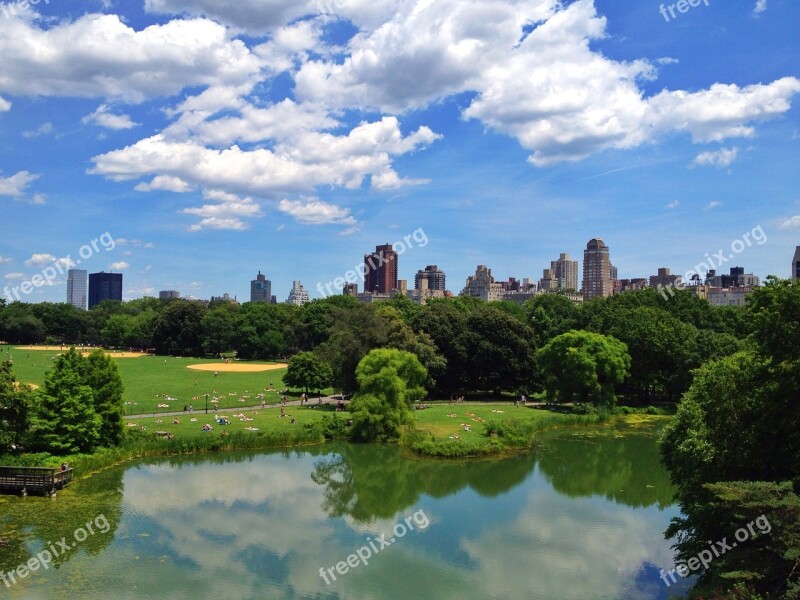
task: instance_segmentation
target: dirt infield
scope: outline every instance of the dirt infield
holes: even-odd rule
[[[38,351],[61,352],[70,349],[66,345],[63,349],[59,346],[20,346],[16,348],[19,351]],[[105,351],[106,354],[114,358],[140,358],[138,357],[149,356],[145,353],[133,352],[111,352]],[[80,349],[83,356],[88,356],[94,349]]]
[[[188,369],[204,371],[227,372],[261,372],[282,369],[289,365],[280,363],[270,364],[224,363],[214,362],[216,363],[210,363],[191,365],[187,366]]]

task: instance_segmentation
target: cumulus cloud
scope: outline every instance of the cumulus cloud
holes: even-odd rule
[[[13,17],[5,19],[0,32],[0,91],[15,95],[93,97],[139,102],[155,97],[173,95],[190,86],[238,85],[254,78],[260,71],[259,61],[242,41],[230,38],[229,32],[220,24],[204,19],[174,20],[162,25],[152,25],[139,31],[127,25],[116,15],[88,14],[72,22],[64,21],[44,29],[35,21]]]
[[[90,172],[120,181],[155,175],[174,177],[188,184],[237,194],[265,197],[311,191],[318,186],[332,185],[355,189],[359,188],[367,176],[377,173],[385,175],[391,171],[392,156],[404,154],[429,145],[439,137],[425,126],[406,136],[402,135],[397,117],[384,117],[381,121],[361,124],[344,136],[314,131],[299,131],[291,141],[278,144],[274,149],[258,148],[247,150],[235,145],[221,149],[210,148],[194,140],[177,141],[160,134],[140,141],[126,148],[94,157],[95,165]]]
[[[703,152],[696,156],[691,166],[711,166],[719,168],[725,168],[731,165],[738,157],[738,147],[725,148],[715,151],[709,151]]]
[[[674,200],[667,205],[667,208],[671,210],[676,208],[678,207],[680,203],[678,200]]]
[[[8,263],[13,262],[13,259],[8,257],[3,257],[5,256],[0,255],[0,265]]]
[[[35,253],[29,259],[25,261],[25,265],[31,267],[41,267],[49,264],[53,264],[57,259],[57,257],[51,254],[45,253]]]
[[[262,216],[261,206],[249,198],[240,198],[234,195],[213,190],[203,195],[209,200],[220,200],[215,204],[207,204],[203,206],[183,209],[180,213],[202,217],[201,221],[188,227],[190,231],[200,231],[204,229],[233,230],[242,230],[247,229],[247,223],[242,219]]]
[[[768,0],[757,0],[756,4],[754,8],[754,15],[758,15],[766,11],[768,6]]]
[[[7,112],[11,109],[12,103],[5,99],[1,97],[0,98],[0,112]]]
[[[532,153],[529,161],[538,166],[579,159],[607,149],[631,149],[676,132],[685,132],[697,143],[754,135],[753,124],[788,112],[791,98],[800,91],[800,80],[792,77],[744,87],[719,83],[700,91],[664,90],[648,98],[639,83],[657,78],[657,68],[647,60],[617,61],[591,49],[591,43],[606,36],[606,18],[598,15],[593,0],[578,0],[567,5],[556,0],[520,0],[516,2],[442,0],[434,3],[403,4],[393,17],[374,31],[362,32],[349,42],[346,59],[322,59],[305,61],[296,76],[296,93],[301,100],[323,103],[333,108],[357,107],[394,113],[411,110],[457,93],[468,92],[475,96],[463,114],[513,138]],[[519,43],[520,31],[532,21],[537,26]]]
[[[789,217],[785,219],[780,223],[779,227],[782,229],[793,229],[795,228],[800,229],[800,214],[795,216]]]
[[[116,271],[128,269],[130,267],[129,263],[122,261],[118,261],[120,262],[114,262],[109,265],[109,269],[113,271]]]
[[[192,190],[193,186],[178,177],[161,175],[155,177],[149,183],[143,182],[134,187],[136,191],[144,192],[157,191],[155,190],[169,191],[177,193],[184,193]]]
[[[0,196],[8,196],[18,198],[23,196],[26,188],[33,182],[39,178],[39,175],[31,173],[27,171],[21,171],[7,178],[0,177]]]
[[[134,128],[139,125],[132,120],[128,115],[120,115],[110,112],[108,105],[102,104],[92,113],[82,119],[82,123],[92,123],[102,127],[114,130],[122,130]]]
[[[340,207],[323,201],[317,198],[309,198],[300,200],[294,200],[282,199],[278,205],[279,210],[295,218],[299,223],[313,225],[334,224],[355,226],[359,223],[351,214],[350,209]]]
[[[709,203],[705,208],[704,210],[707,211],[711,210],[715,208],[716,208],[722,204],[722,202],[717,200],[713,200],[709,202]]]

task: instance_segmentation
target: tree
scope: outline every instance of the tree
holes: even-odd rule
[[[61,455],[79,452],[92,453],[99,442],[102,420],[95,410],[92,389],[84,382],[74,357],[83,358],[72,349],[68,353],[59,357],[54,368],[46,374],[44,387],[37,391],[37,408],[33,428],[33,438],[37,446],[46,451]]]
[[[537,348],[543,347],[553,338],[568,331],[576,329],[578,324],[578,310],[574,302],[562,295],[549,293],[540,294],[529,300],[522,306],[527,318],[527,322],[533,331],[535,344]]]
[[[203,319],[208,309],[195,302],[176,300],[168,303],[166,307],[156,320],[153,333],[153,344],[159,354],[181,356],[201,356],[205,354],[202,345]]]
[[[26,442],[26,438],[30,425],[30,418],[31,390],[26,386],[20,386],[13,376],[11,365],[7,360],[0,364],[0,453],[12,446],[19,446]]]
[[[283,377],[284,384],[291,387],[300,388],[304,389],[307,395],[310,389],[317,390],[323,390],[329,386],[333,378],[333,373],[329,364],[319,358],[312,352],[301,352],[290,359],[287,370]]]
[[[98,442],[100,446],[110,447],[119,445],[122,441],[124,435],[123,412],[123,397],[124,387],[116,363],[112,357],[99,350],[95,350],[84,359],[80,371],[83,381],[92,391],[94,409],[101,420]]]
[[[600,407],[612,407],[615,403],[614,385],[622,382],[629,373],[631,362],[626,345],[615,338],[585,331],[571,331],[556,337],[537,353],[538,364],[545,379],[548,398],[565,402],[591,402]]]
[[[762,514],[772,525],[771,533],[727,551],[721,559],[715,560],[701,578],[698,590],[722,598],[737,585],[756,593],[776,598],[800,598],[800,428],[800,351],[797,341],[800,330],[800,283],[769,278],[765,286],[754,291],[745,310],[753,330],[751,349],[704,364],[696,373],[692,385],[680,403],[676,417],[665,428],[660,439],[662,455],[674,481],[683,516],[674,519],[666,535],[675,538],[679,558],[686,559],[707,547],[707,540],[730,538],[732,528],[738,528]]]
[[[356,374],[359,390],[350,403],[349,410],[353,416],[353,438],[358,441],[392,440],[399,437],[402,427],[411,421],[412,415],[410,408],[413,401],[421,399],[426,393],[422,386],[427,377],[426,371],[415,355],[404,351],[393,349],[377,349],[370,352],[359,364],[356,370]]]

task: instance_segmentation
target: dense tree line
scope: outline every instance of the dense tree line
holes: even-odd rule
[[[744,316],[753,325],[753,332],[744,350],[706,363],[699,369],[675,416],[661,438],[662,455],[676,485],[683,516],[674,520],[668,534],[676,539],[680,560],[687,562],[710,548],[710,540],[734,540],[734,535],[749,523],[759,522],[759,529],[745,540],[738,536],[732,549],[714,558],[701,577],[696,596],[729,599],[800,599],[800,408],[800,283],[774,280],[754,292]]]
[[[665,301],[655,290],[643,290],[576,305],[564,296],[549,294],[537,296],[523,305],[506,302],[485,303],[473,298],[434,299],[422,307],[400,296],[386,303],[364,304],[349,296],[334,296],[304,305],[217,302],[209,305],[183,300],[140,299],[123,303],[107,301],[86,312],[65,304],[0,304],[0,339],[12,343],[100,344],[109,347],[152,349],[161,355],[214,356],[232,353],[243,359],[287,358],[301,352],[312,352],[332,367],[334,386],[348,392],[357,390],[356,366],[372,349],[391,348],[413,353],[427,371],[426,389],[435,396],[446,397],[475,391],[529,393],[544,390],[545,378],[537,366],[536,354],[555,338],[570,331],[582,330],[622,341],[631,357],[629,375],[615,389],[630,401],[677,400],[691,385],[693,371],[706,361],[731,355],[745,348],[752,326],[740,308],[716,308],[684,291]]]

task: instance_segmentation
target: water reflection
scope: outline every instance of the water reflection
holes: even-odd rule
[[[667,598],[666,589],[661,590],[655,565],[671,565],[674,558],[662,534],[676,509],[670,505],[671,492],[652,437],[615,439],[612,435],[579,441],[568,431],[551,437],[537,454],[502,461],[458,462],[409,459],[394,447],[340,445],[262,454],[230,454],[164,460],[111,471],[75,486],[55,499],[12,499],[0,504],[3,538],[12,530],[26,549],[0,550],[6,570],[22,563],[40,542],[66,535],[102,511],[115,528],[105,537],[94,536],[68,556],[60,568],[34,574],[8,591],[11,598],[376,598],[560,598]],[[367,535],[391,534],[392,526],[421,508],[431,521],[429,528],[408,535],[327,587],[320,577],[318,569],[335,565],[365,543]]]

